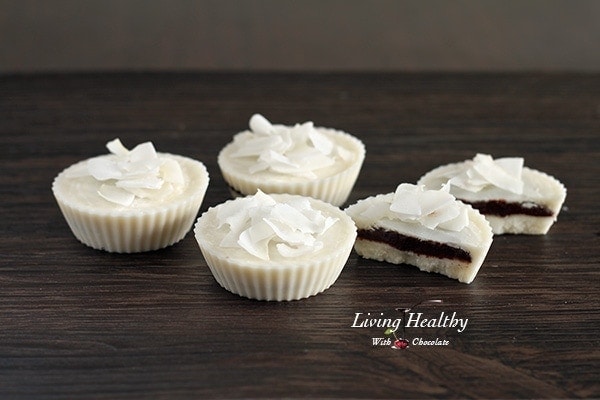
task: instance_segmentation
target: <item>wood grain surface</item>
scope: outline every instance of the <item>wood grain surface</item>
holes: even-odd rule
[[[1,211],[0,240],[0,398],[236,398],[240,397],[419,398],[557,398],[600,397],[599,367],[600,167],[600,74],[346,74],[142,73],[138,74],[10,75],[0,76]],[[70,164],[105,152],[104,143],[118,136],[128,146],[151,139],[159,150],[192,157],[204,161],[212,178],[201,212],[230,198],[216,163],[217,152],[239,131],[245,129],[250,115],[258,111],[276,123],[312,122],[345,130],[364,140],[368,155],[349,202],[374,194],[393,191],[400,182],[414,182],[432,167],[473,157],[475,153],[524,157],[527,166],[552,174],[566,185],[569,194],[559,219],[546,236],[497,236],[476,281],[469,285],[407,266],[398,266],[362,259],[353,253],[337,282],[328,291],[306,300],[279,303],[248,300],[226,292],[213,280],[191,233],[170,249],[124,256],[93,250],[75,241],[49,190],[54,176]],[[405,351],[373,345],[373,338],[386,336],[382,327],[353,327],[356,317],[402,317],[398,310],[431,298],[444,301],[414,308],[431,319],[443,312],[469,320],[463,332],[450,327],[407,327],[404,334],[412,343]],[[420,346],[412,341],[416,339],[449,341],[447,346]]]

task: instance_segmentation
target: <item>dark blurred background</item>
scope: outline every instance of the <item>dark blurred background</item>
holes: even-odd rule
[[[600,1],[590,0],[259,0],[0,0],[0,73],[50,71],[143,70],[263,70],[342,71],[346,70],[395,71],[487,71],[510,70],[559,71],[600,71]]]

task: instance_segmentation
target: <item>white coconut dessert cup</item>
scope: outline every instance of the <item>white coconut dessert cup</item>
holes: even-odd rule
[[[354,221],[358,230],[358,236],[354,248],[357,254],[365,258],[397,264],[407,264],[418,267],[421,271],[442,274],[467,284],[473,281],[484,262],[493,240],[492,230],[488,221],[474,208],[457,200],[446,192],[439,190],[426,191],[415,185],[401,184],[395,193],[382,194],[362,199],[344,210]]]
[[[255,194],[259,189],[265,193],[285,193],[313,197],[327,202],[336,206],[340,206],[346,202],[358,177],[365,157],[366,151],[364,144],[357,138],[343,131],[315,126],[315,131],[327,138],[343,153],[345,158],[338,158],[334,164],[314,171],[315,176],[307,177],[301,174],[285,173],[280,173],[269,170],[250,172],[256,164],[256,160],[249,157],[236,158],[234,154],[239,150],[240,145],[234,141],[227,144],[220,152],[218,156],[218,164],[224,179],[232,189],[243,196]]]
[[[182,191],[176,195],[159,202],[146,201],[142,199],[127,207],[116,205],[95,195],[100,183],[90,176],[71,178],[72,172],[83,168],[89,160],[82,161],[67,168],[57,175],[52,184],[52,191],[62,213],[74,236],[82,243],[95,249],[118,253],[135,253],[162,249],[178,242],[189,232],[197,216],[209,183],[209,175],[204,165],[200,162],[186,157],[164,153],[157,153],[161,157],[177,161],[185,178],[185,183]],[[108,156],[99,156],[94,159],[104,158]]]
[[[416,253],[410,249],[402,250],[385,243],[361,238],[357,238],[354,248],[357,254],[365,258],[396,264],[405,264],[417,267],[420,271],[441,274],[467,284],[471,283],[475,278],[484,262],[493,240],[492,231],[488,221],[476,210],[467,205],[470,220],[475,224],[482,233],[482,240],[476,247],[466,248],[470,253],[472,259],[468,262]],[[372,229],[377,227],[366,225],[363,229]],[[346,212],[351,213],[354,205],[349,207]],[[369,198],[361,201],[369,201]]]
[[[557,219],[567,195],[566,187],[558,180],[549,174],[527,167],[522,167],[521,178],[528,192],[537,194],[535,196],[515,194],[493,187],[474,193],[451,186],[450,191],[461,201],[471,204],[483,214],[490,224],[495,235],[511,234],[546,235]],[[431,189],[438,189],[447,183],[456,172],[464,170],[466,162],[459,162],[440,166],[426,173],[418,180],[418,184]],[[506,213],[499,215],[484,209],[486,202],[498,202],[519,205],[523,205],[524,212]],[[545,215],[527,215],[527,208],[533,210],[541,207],[545,208]]]
[[[328,217],[336,218],[337,222],[329,228],[322,239],[324,243],[323,249],[296,257],[283,257],[275,252],[274,243],[269,244],[270,260],[264,260],[253,256],[241,248],[226,248],[219,244],[226,233],[227,227],[219,227],[217,216],[219,208],[226,204],[243,200],[240,197],[210,208],[198,218],[194,230],[195,236],[202,254],[212,274],[219,285],[225,289],[240,296],[258,300],[275,301],[289,301],[302,299],[319,294],[332,286],[338,278],[346,264],[356,239],[356,228],[353,221],[341,209],[321,200],[307,197],[312,207]],[[272,198],[281,203],[286,203],[291,199],[305,196],[283,194],[271,194]]]

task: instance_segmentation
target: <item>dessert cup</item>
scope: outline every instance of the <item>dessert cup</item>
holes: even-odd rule
[[[198,213],[209,183],[208,171],[201,162],[182,156],[155,152],[151,143],[143,144],[141,150],[128,150],[113,140],[111,147],[121,153],[99,156],[77,163],[62,171],[53,181],[52,190],[59,207],[74,236],[84,244],[96,249],[120,253],[133,253],[160,249],[180,241],[190,229]],[[137,164],[147,164],[136,172]],[[131,167],[131,171],[125,171],[127,164]]]
[[[365,155],[365,147],[359,139],[343,131],[313,126],[312,122],[291,126],[273,125],[260,115],[256,114],[250,120],[251,129],[237,134],[232,141],[221,150],[218,156],[218,164],[225,180],[233,190],[243,196],[253,194],[260,190],[266,193],[286,193],[313,197],[340,206],[346,201],[358,177]]]
[[[194,230],[199,247],[216,281],[228,291],[251,299],[283,301],[296,300],[315,295],[327,289],[336,281],[347,261],[356,237],[356,228],[352,220],[340,209],[328,203],[309,197],[285,194],[268,195],[259,191],[255,195],[237,198],[211,208],[197,220]]]

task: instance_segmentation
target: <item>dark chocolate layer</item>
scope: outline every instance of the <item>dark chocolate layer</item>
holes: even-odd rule
[[[386,230],[382,228],[374,229],[358,229],[358,237],[362,239],[383,243],[391,246],[401,251],[407,251],[422,255],[434,257],[442,259],[453,259],[471,263],[471,257],[470,253],[462,249],[446,244],[429,240],[425,240],[401,234],[397,232]]]
[[[521,203],[513,202],[508,202],[504,200],[496,200],[471,202],[463,200],[463,202],[471,205],[481,213],[485,215],[491,215],[503,217],[514,215],[524,215],[542,217],[548,217],[553,215],[553,211],[544,206],[530,202]]]

